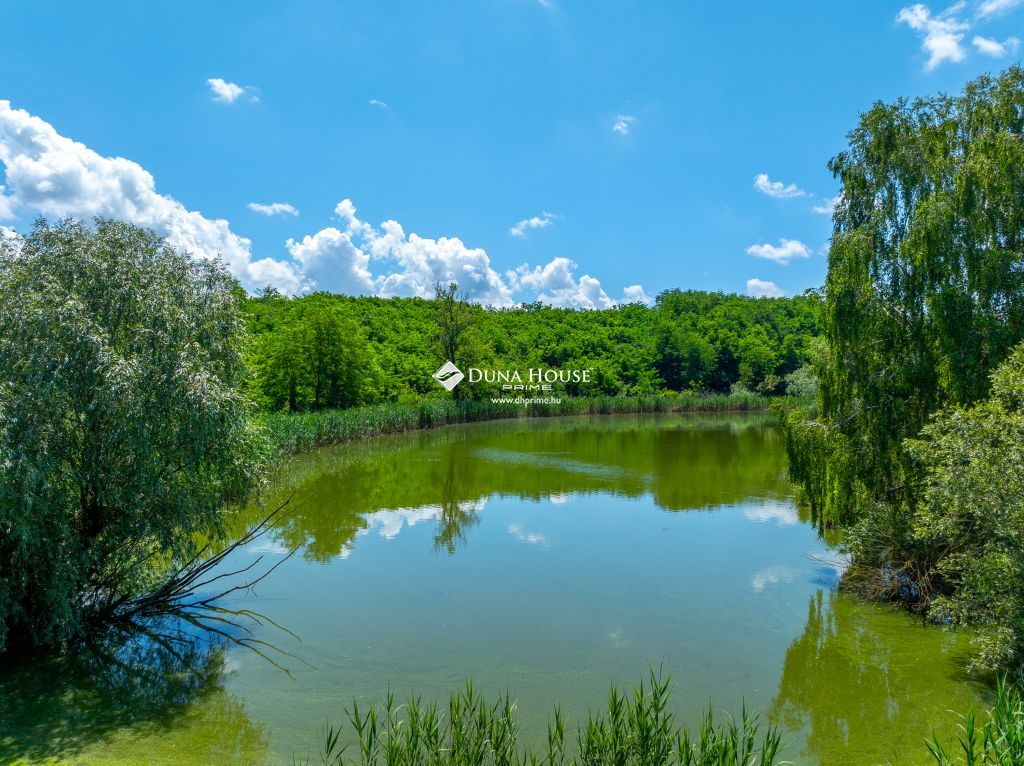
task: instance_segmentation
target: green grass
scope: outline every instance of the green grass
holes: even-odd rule
[[[1001,680],[998,686],[994,708],[986,712],[985,719],[979,726],[973,710],[962,717],[956,744],[949,751],[935,736],[926,744],[937,766],[1021,766],[1024,762],[1024,700],[1018,687]]]
[[[682,394],[677,396],[623,397],[562,397],[560,404],[534,404],[526,405],[475,401],[429,400],[414,404],[385,404],[349,409],[302,413],[271,413],[261,417],[271,442],[279,452],[286,455],[312,451],[323,446],[345,443],[374,436],[468,422],[525,417],[639,413],[754,411],[767,411],[769,399],[752,394],[714,395]]]
[[[738,721],[730,718],[718,723],[709,711],[695,733],[677,725],[669,706],[671,681],[652,671],[647,682],[638,683],[628,694],[612,687],[605,714],[591,717],[577,728],[573,744],[567,740],[565,720],[557,709],[548,727],[547,742],[539,751],[520,745],[515,704],[506,694],[490,705],[468,681],[463,690],[452,694],[446,710],[435,702],[425,704],[415,695],[404,705],[397,705],[392,693],[384,705],[362,710],[355,704],[347,711],[348,726],[327,726],[318,755],[305,761],[330,766],[507,766],[533,764],[551,766],[766,766],[777,764],[781,741],[777,730],[769,725],[762,734],[758,719],[744,712]]]

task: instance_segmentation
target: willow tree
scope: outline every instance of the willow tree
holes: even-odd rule
[[[237,285],[220,264],[177,252],[151,232],[123,223],[99,219],[93,227],[73,220],[50,225],[40,220],[24,239],[0,239],[0,649],[17,645],[63,645],[80,633],[90,616],[114,600],[143,592],[154,576],[152,561],[172,562],[191,555],[198,536],[218,533],[224,504],[247,494],[259,473],[259,452],[240,387],[245,376]]]
[[[793,471],[804,483],[820,522],[840,525],[855,519],[867,505],[880,503],[895,509],[913,501],[917,488],[902,442],[918,433],[933,412],[944,406],[969,404],[987,396],[991,373],[1024,335],[1024,70],[1014,66],[997,78],[984,76],[968,84],[962,93],[872,106],[849,136],[849,147],[828,164],[841,185],[828,266],[824,320],[828,351],[818,369],[821,382],[818,420],[790,418]]]
[[[436,315],[436,340],[444,360],[449,361],[457,366],[470,364],[478,353],[473,335],[473,331],[479,320],[478,312],[469,304],[467,295],[459,292],[458,284],[452,281],[447,285],[439,281],[434,284],[435,295],[434,300]],[[455,388],[452,392],[454,399],[458,402],[466,397],[468,389],[464,386]]]

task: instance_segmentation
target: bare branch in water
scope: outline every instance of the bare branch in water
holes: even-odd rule
[[[140,635],[170,650],[167,637],[146,624],[161,619],[177,619],[212,636],[249,649],[289,675],[290,671],[268,654],[272,652],[305,662],[299,657],[256,637],[246,622],[261,626],[268,624],[297,640],[298,636],[269,617],[249,609],[232,610],[221,606],[219,602],[234,593],[251,590],[297,552],[298,548],[293,548],[271,567],[256,576],[208,595],[201,594],[215,583],[240,577],[257,568],[263,559],[262,555],[247,565],[233,570],[218,573],[214,572],[231,554],[264,536],[282,519],[290,497],[239,537],[211,555],[212,545],[206,544],[188,560],[176,568],[157,586],[147,593],[138,596],[110,595],[117,583],[109,581],[97,586],[92,595],[95,622],[113,626],[129,634]],[[149,553],[136,561],[136,565],[154,558],[156,553]]]

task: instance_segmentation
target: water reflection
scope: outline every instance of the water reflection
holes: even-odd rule
[[[349,553],[358,536],[378,527],[395,531],[428,518],[436,523],[435,550],[452,554],[467,541],[467,532],[479,523],[479,511],[488,498],[496,495],[535,500],[563,500],[577,494],[602,493],[627,497],[651,496],[658,507],[673,511],[713,508],[757,496],[763,518],[794,524],[798,517],[789,500],[778,434],[765,416],[665,418],[634,416],[593,419],[552,419],[459,426],[330,450],[296,459],[280,476],[278,493],[266,499],[266,508],[295,492],[294,510],[277,534],[282,548],[302,546],[307,559],[326,562]],[[252,509],[254,519],[264,508]]]
[[[103,749],[102,763],[181,762],[183,746],[187,746],[189,763],[253,764],[265,761],[268,741],[264,726],[247,718],[244,704],[223,690],[226,656],[223,644],[212,643],[205,637],[187,635],[168,625],[161,641],[143,638],[109,637],[66,657],[6,658],[0,668],[0,763],[80,759],[90,763],[93,749]],[[167,753],[162,750],[163,733],[174,731],[175,743]],[[204,733],[192,739],[187,736],[190,729]],[[214,739],[207,735],[212,729],[219,733]]]
[[[787,758],[799,764],[927,763],[921,742],[932,730],[951,732],[953,714],[978,698],[978,689],[957,676],[962,640],[885,609],[858,603],[833,592],[841,566],[792,501],[777,436],[765,418],[674,417],[553,420],[482,424],[385,439],[299,458],[284,471],[267,505],[296,494],[282,527],[239,553],[236,565],[303,546],[252,593],[237,594],[239,608],[254,608],[302,636],[290,678],[248,651],[197,647],[195,658],[123,657],[117,662],[61,662],[0,668],[0,760],[66,758],[89,763],[289,763],[314,747],[324,719],[337,718],[352,699],[378,703],[387,688],[441,698],[469,677],[489,694],[510,690],[518,701],[524,739],[542,741],[554,702],[575,722],[605,702],[609,682],[631,683],[651,664],[664,663],[679,684],[675,700],[681,720],[695,721],[708,704],[734,712],[741,706],[770,714],[786,728]]]
[[[790,731],[805,733],[806,740],[801,753],[790,751],[787,756],[799,763],[859,766],[874,764],[930,764],[923,742],[933,732],[952,732],[957,722],[956,712],[982,700],[983,689],[961,677],[967,637],[925,625],[905,614],[862,603],[842,593],[819,590],[809,601],[805,630],[787,649],[777,696],[772,705],[772,715]]]

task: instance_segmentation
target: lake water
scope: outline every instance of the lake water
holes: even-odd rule
[[[316,750],[325,721],[341,721],[350,701],[380,702],[387,691],[445,697],[468,678],[490,697],[507,690],[517,701],[525,739],[540,739],[556,702],[571,723],[602,707],[612,682],[629,686],[654,665],[672,673],[679,720],[693,722],[707,706],[737,714],[742,704],[780,724],[785,733],[784,757],[799,764],[929,763],[922,741],[933,731],[952,732],[957,711],[982,700],[982,691],[961,675],[966,639],[882,606],[863,604],[835,591],[842,563],[802,516],[786,477],[782,437],[764,416],[680,415],[542,419],[475,424],[391,437],[296,458],[281,474],[265,506],[293,497],[280,529],[236,555],[232,565],[265,567],[298,550],[252,592],[233,598],[232,606],[259,610],[299,638],[265,624],[256,634],[293,656],[275,655],[288,674],[243,648],[220,653],[200,681],[175,682],[158,690],[140,689],[129,673],[100,679],[94,666],[67,663],[0,668],[0,760],[57,758],[80,763],[288,763]]]

